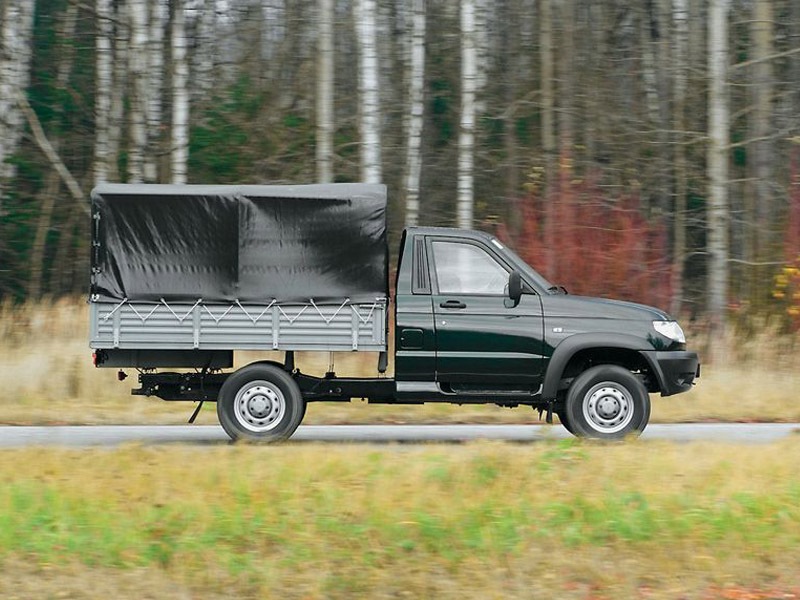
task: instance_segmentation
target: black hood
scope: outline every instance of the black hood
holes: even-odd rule
[[[546,312],[549,317],[584,317],[620,320],[671,320],[670,316],[665,312],[655,307],[631,302],[602,298],[566,295],[543,296],[543,302],[547,307]]]

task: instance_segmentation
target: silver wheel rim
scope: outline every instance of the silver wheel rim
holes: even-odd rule
[[[273,383],[263,380],[250,381],[240,388],[234,400],[234,414],[237,421],[242,427],[250,431],[258,433],[268,432],[278,426],[281,422],[286,412],[286,402],[283,392]]]
[[[621,431],[631,422],[634,412],[634,404],[632,396],[627,388],[617,382],[605,381],[597,384],[588,390],[583,399],[583,415],[588,425],[597,432],[605,434],[612,434]]]

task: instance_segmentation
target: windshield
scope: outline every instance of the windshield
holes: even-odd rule
[[[541,275],[516,254],[512,249],[505,245],[495,238],[491,238],[491,243],[499,249],[503,250],[506,257],[509,258],[525,277],[531,281],[542,290],[548,293],[561,293],[558,291],[550,291],[559,289]]]

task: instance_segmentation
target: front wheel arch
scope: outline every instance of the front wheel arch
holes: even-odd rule
[[[544,377],[542,392],[543,400],[554,400],[562,386],[562,379],[567,376],[569,368],[583,357],[589,357],[589,364],[618,364],[626,367],[630,370],[645,369],[653,375],[653,385],[661,389],[660,371],[654,367],[652,360],[642,348],[642,340],[638,337],[626,334],[594,332],[575,334],[561,341],[555,348],[552,355],[547,361]]]

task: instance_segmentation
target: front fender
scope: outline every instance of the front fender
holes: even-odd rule
[[[652,368],[658,366],[652,364],[652,360],[646,351],[653,351],[652,346],[648,344],[646,340],[636,336],[603,332],[576,334],[561,341],[555,349],[549,361],[545,374],[541,397],[545,400],[552,400],[556,398],[559,385],[565,369],[570,360],[577,352],[588,349],[597,348],[619,349],[636,351],[642,356]],[[653,368],[654,374],[659,375],[661,371]]]

